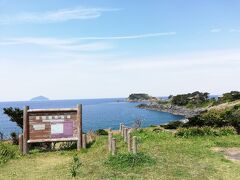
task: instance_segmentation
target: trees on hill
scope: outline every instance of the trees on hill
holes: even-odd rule
[[[208,97],[209,93],[205,92],[204,93],[197,91],[196,92],[185,94],[178,95],[174,96],[171,96],[171,101],[173,105],[184,106],[191,104],[192,105],[199,105],[207,101],[208,101]]]
[[[222,97],[219,98],[219,102],[221,103],[235,101],[235,100],[239,100],[240,98],[240,92],[238,91],[232,91],[228,93],[224,93]]]

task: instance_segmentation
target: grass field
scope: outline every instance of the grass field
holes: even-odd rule
[[[240,141],[239,136],[235,135],[218,137],[212,137],[210,136],[204,137],[184,138],[174,137],[171,132],[163,132],[157,133],[152,131],[152,127],[139,132],[135,133],[139,138],[139,151],[151,156],[155,160],[155,164],[139,167],[127,168],[113,168],[105,163],[108,157],[107,146],[107,137],[98,137],[96,141],[89,149],[78,152],[74,150],[68,151],[42,152],[33,151],[28,155],[15,158],[0,166],[0,179],[32,179],[72,179],[70,171],[73,156],[77,153],[82,163],[75,179],[240,179],[240,163],[231,161],[226,159],[223,154],[210,150],[214,147],[240,147]],[[123,153],[127,151],[127,146],[123,142],[119,135],[115,135],[117,139],[117,144],[118,152]]]

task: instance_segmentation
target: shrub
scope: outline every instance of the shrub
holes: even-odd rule
[[[79,157],[76,155],[74,155],[73,158],[72,167],[71,165],[70,172],[72,177],[76,177],[77,173],[79,169],[79,168],[82,164]]]
[[[128,153],[120,153],[114,156],[109,156],[108,160],[104,163],[107,165],[111,167],[111,168],[118,169],[124,169],[137,167],[141,167],[145,165],[150,165],[155,164],[155,159],[143,153],[132,154]]]
[[[17,155],[17,149],[16,147],[9,144],[3,143],[0,142],[0,164],[6,163],[7,161],[16,157]]]
[[[173,122],[168,122],[170,123],[163,125],[159,125],[162,127],[166,129],[176,129],[183,126],[185,124],[181,121],[171,121]]]
[[[214,128],[206,126],[204,127],[197,127],[183,128],[179,128],[175,134],[177,136],[182,137],[186,137],[203,136],[224,136],[236,134],[236,131],[234,127],[230,127]]]
[[[14,145],[18,145],[18,138],[16,133],[14,132],[13,132],[9,135],[11,135],[12,144]]]
[[[99,135],[108,135],[108,132],[106,130],[102,129],[98,129],[97,131],[96,129],[96,134]]]

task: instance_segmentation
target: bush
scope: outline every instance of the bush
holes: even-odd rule
[[[11,135],[12,144],[14,145],[18,145],[18,137],[16,133],[14,132],[13,132],[9,135]]]
[[[112,168],[117,169],[124,169],[137,167],[141,167],[145,165],[150,165],[155,164],[155,159],[143,153],[132,154],[128,153],[120,153],[114,156],[109,156],[108,160],[104,163],[106,164]]]
[[[162,127],[166,129],[176,129],[183,126],[185,124],[181,121],[171,121],[173,122],[168,122],[170,123],[163,125],[159,125]]]
[[[73,158],[72,167],[71,165],[70,172],[72,177],[76,177],[77,173],[79,169],[79,168],[82,164],[79,157],[76,155],[74,155]]]
[[[17,155],[17,149],[16,147],[9,144],[3,143],[0,142],[0,165],[7,162],[7,161],[16,157]]]
[[[203,136],[225,136],[232,135],[236,134],[236,131],[234,127],[228,126],[230,127],[214,128],[206,126],[204,127],[197,127],[183,128],[179,128],[175,134],[177,136],[182,137],[186,137]]]
[[[233,126],[237,131],[240,135],[240,106],[238,105],[233,106],[235,107],[231,107],[229,108],[216,110],[216,109],[209,110],[209,111],[196,116],[191,118],[189,118],[189,121],[182,127],[190,127],[197,126],[201,127],[205,126],[218,127]]]
[[[97,131],[96,129],[96,134],[99,135],[108,135],[108,132],[106,130],[102,129],[98,129]]]

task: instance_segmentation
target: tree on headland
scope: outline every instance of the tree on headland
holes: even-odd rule
[[[227,102],[231,102],[237,100],[239,100],[240,98],[240,92],[238,91],[230,91],[232,92],[224,93],[222,97],[219,98],[219,102],[222,103]]]
[[[177,95],[175,96],[171,96],[171,101],[173,105],[185,106],[190,104],[195,105],[199,105],[207,101],[208,101],[209,92],[208,94],[207,92],[203,93],[198,91],[195,92],[186,94]]]
[[[23,128],[23,110],[22,110],[18,108],[14,108],[10,107],[8,108],[4,108],[3,110],[5,115],[6,114],[10,119],[10,121],[14,122],[21,128]]]

